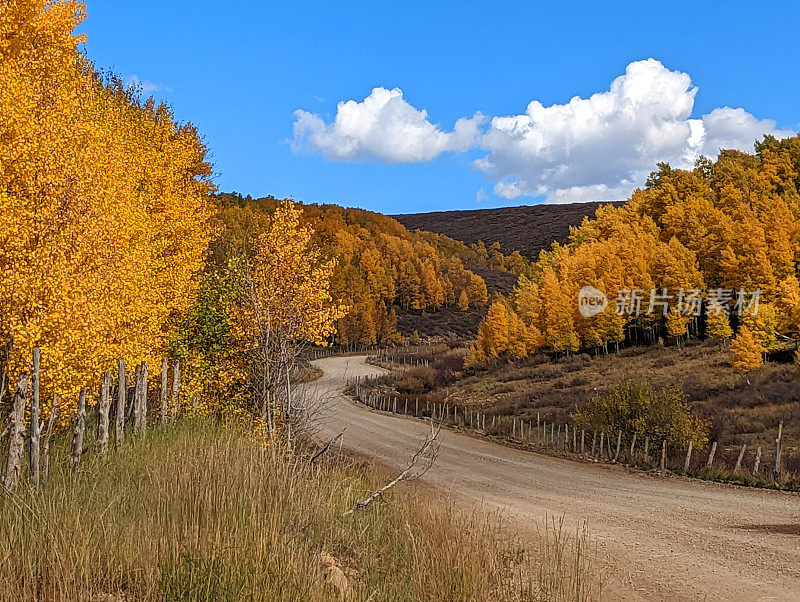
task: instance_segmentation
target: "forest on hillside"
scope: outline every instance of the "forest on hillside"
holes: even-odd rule
[[[767,136],[755,144],[755,153],[723,150],[715,162],[701,157],[693,170],[679,170],[662,163],[623,206],[600,206],[594,217],[571,229],[569,243],[544,250],[507,299],[492,304],[470,356],[474,364],[504,357],[522,358],[539,350],[565,355],[582,349],[606,351],[622,344],[671,340],[679,345],[687,337],[704,335],[724,341],[733,337],[734,367],[744,372],[757,368],[770,353],[795,343],[800,333],[800,192],[800,136],[780,140]],[[586,317],[580,314],[579,293],[586,286],[606,294],[608,305],[597,315]]]

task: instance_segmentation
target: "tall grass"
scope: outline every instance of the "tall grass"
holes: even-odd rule
[[[274,457],[242,431],[202,421],[185,421],[147,433],[147,438],[132,441],[104,460],[88,453],[76,474],[63,461],[56,462],[44,490],[36,493],[26,488],[11,496],[0,496],[0,598],[7,600],[330,600],[339,595],[329,582],[330,568],[320,560],[323,550],[332,556],[348,580],[352,600],[584,600],[598,597],[600,583],[592,577],[585,537],[568,537],[557,524],[546,532],[528,539],[510,538],[501,525],[479,514],[465,515],[422,488],[402,490],[348,518],[343,513],[377,484],[379,476],[355,464],[329,462],[311,469],[294,457]]]

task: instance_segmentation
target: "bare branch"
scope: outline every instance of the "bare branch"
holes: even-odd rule
[[[327,452],[334,443],[342,437],[346,429],[346,426],[340,433],[330,440],[328,441],[326,445],[310,458],[309,465],[312,465],[316,460]]]
[[[357,503],[345,513],[345,517],[366,508],[377,499],[381,498],[385,492],[400,483],[412,481],[420,478],[432,467],[438,455],[441,442],[439,438],[442,426],[435,427],[431,421],[431,431],[414,454],[406,467],[397,477],[362,501]]]

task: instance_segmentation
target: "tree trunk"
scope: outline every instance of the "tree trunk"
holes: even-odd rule
[[[172,394],[172,414],[176,415],[179,409],[180,397],[180,362],[175,360],[173,371]]]
[[[33,349],[32,372],[32,384],[30,430],[29,459],[29,469],[32,485],[37,491],[40,487],[40,439],[43,427],[39,420],[40,398],[40,349]]]
[[[72,444],[71,459],[71,467],[74,471],[78,467],[82,453],[85,427],[86,403],[86,390],[81,390],[79,398],[78,411],[76,418]]]
[[[125,410],[126,408],[126,367],[125,360],[120,359],[118,365],[118,375],[117,398],[115,428],[115,441],[116,447],[120,447],[124,441]]]
[[[162,425],[166,420],[168,405],[168,360],[166,357],[162,359],[161,374],[161,379],[160,400],[161,404],[160,413],[160,421]]]
[[[50,443],[55,420],[57,416],[58,396],[54,394],[52,407],[43,443],[42,450],[43,461],[42,470],[42,481],[46,481],[49,474],[49,455]]]

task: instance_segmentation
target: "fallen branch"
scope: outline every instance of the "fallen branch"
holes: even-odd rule
[[[432,466],[437,458],[440,446],[439,436],[441,431],[441,424],[436,429],[431,421],[431,430],[411,459],[408,465],[398,476],[383,487],[375,491],[363,501],[357,503],[345,513],[345,517],[366,508],[377,499],[381,498],[385,492],[400,483],[418,479],[426,473]]]
[[[327,444],[315,454],[311,458],[309,461],[309,466],[313,464],[316,460],[327,452],[334,443],[342,437],[346,429],[346,426],[340,433],[333,438],[327,442]]]

